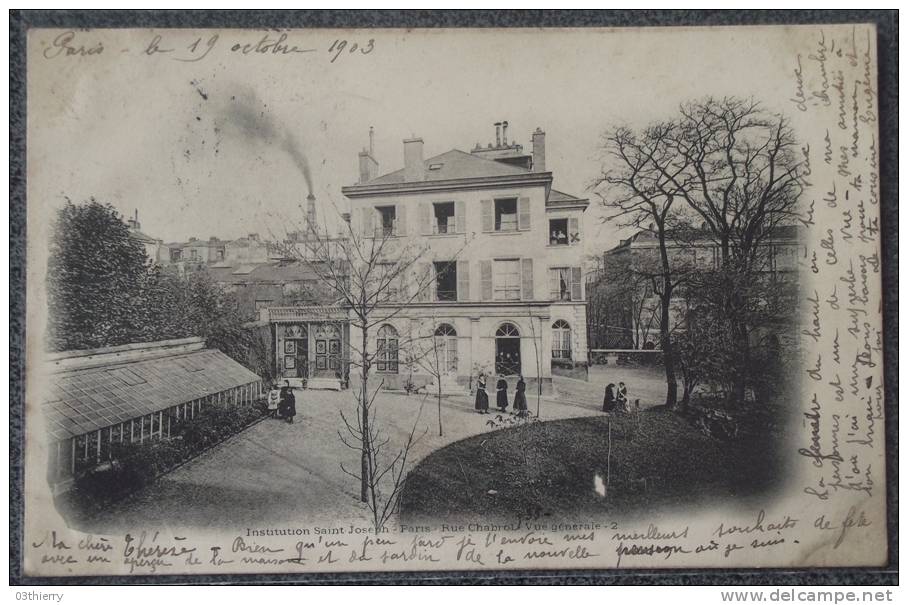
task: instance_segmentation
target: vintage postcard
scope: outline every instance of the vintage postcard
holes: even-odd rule
[[[262,30],[30,29],[27,40],[27,346],[24,571],[33,576],[654,568],[883,566],[887,563],[876,31],[872,25],[841,25],[598,29]]]

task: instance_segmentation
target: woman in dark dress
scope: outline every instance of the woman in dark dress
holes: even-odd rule
[[[525,394],[526,384],[522,375],[519,375],[516,390],[514,402],[514,410],[521,416],[526,415],[527,409],[527,402]]]
[[[497,394],[496,397],[497,401],[496,401],[498,409],[503,412],[508,408],[507,385],[505,378],[499,378],[496,385]]]
[[[475,400],[475,408],[478,413],[483,414],[488,413],[489,401],[486,389],[486,379],[484,374],[480,374],[478,378],[476,395]]]
[[[614,383],[609,383],[606,388],[604,397],[603,406],[603,412],[611,412],[614,410],[616,399],[616,395],[615,393],[616,387]]]
[[[285,385],[281,390],[281,401],[280,405],[281,415],[288,423],[293,424],[296,413],[295,401],[295,397],[288,381],[285,381]]]

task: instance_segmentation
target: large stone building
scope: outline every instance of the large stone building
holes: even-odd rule
[[[546,390],[551,386],[552,366],[586,367],[587,356],[581,219],[589,201],[553,189],[553,174],[546,169],[545,133],[538,129],[532,133],[532,152],[525,153],[522,146],[507,140],[507,122],[496,124],[496,142],[465,152],[455,149],[425,159],[423,139],[414,138],[403,141],[403,169],[380,175],[372,149],[359,153],[359,182],[341,189],[351,205],[353,229],[365,238],[394,238],[402,248],[410,244],[426,250],[417,263],[430,277],[432,285],[404,303],[390,299],[385,305],[402,307],[392,320],[372,331],[375,349],[382,352],[376,369],[388,387],[401,387],[405,380],[414,380],[412,368],[406,369],[397,344],[428,326],[440,345],[440,366],[444,388],[465,389],[480,371],[488,375],[515,377],[522,373],[532,389],[537,379]]]
[[[654,231],[643,229],[622,240],[599,258],[598,267],[587,274],[590,350],[659,348],[660,299],[653,290],[652,281],[647,277],[659,264],[659,241]],[[759,279],[773,280],[775,294],[790,299],[790,309],[797,307],[798,257],[801,250],[800,229],[795,225],[779,225],[762,241],[760,248],[761,270],[756,274]],[[688,232],[683,239],[670,234],[667,241],[667,253],[675,270],[696,270],[707,272],[720,269],[722,251],[706,229],[698,232]],[[686,310],[684,287],[678,287],[673,298],[671,313],[672,328],[679,325]]]

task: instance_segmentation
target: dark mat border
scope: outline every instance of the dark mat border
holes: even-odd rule
[[[10,585],[292,584],[489,585],[498,584],[619,585],[898,585],[898,577],[898,169],[898,10],[739,10],[727,11],[643,10],[589,11],[517,10],[441,11],[364,10],[352,11],[174,11],[14,11],[10,11],[10,466]],[[878,32],[880,137],[881,216],[886,421],[888,543],[890,560],[886,567],[872,568],[621,570],[501,571],[497,572],[405,572],[60,577],[23,577],[21,568],[23,504],[25,277],[26,206],[25,193],[26,68],[25,41],[27,29],[38,27],[94,28],[105,27],[208,28],[324,28],[383,27],[412,28],[468,27],[611,27],[853,23],[875,23]]]

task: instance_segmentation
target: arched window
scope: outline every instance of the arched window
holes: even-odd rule
[[[457,334],[455,328],[449,324],[444,323],[439,325],[435,331],[435,336],[456,336]]]
[[[458,351],[457,334],[455,329],[451,324],[443,323],[438,326],[434,333],[438,356],[439,370],[444,373],[451,374],[456,374],[457,370],[457,361]]]
[[[556,320],[552,326],[553,334],[552,359],[571,359],[571,330],[569,324],[563,320]]]
[[[514,324],[508,323],[504,323],[497,330],[495,334],[496,355],[495,360],[495,371],[499,376],[517,375],[521,373],[520,334],[518,328]]]
[[[398,331],[392,326],[386,323],[377,331],[377,370],[380,372],[393,373],[397,373],[399,368],[398,351]]]
[[[520,335],[517,327],[510,323],[505,323],[500,326],[496,332],[495,337],[515,338],[519,338]]]

